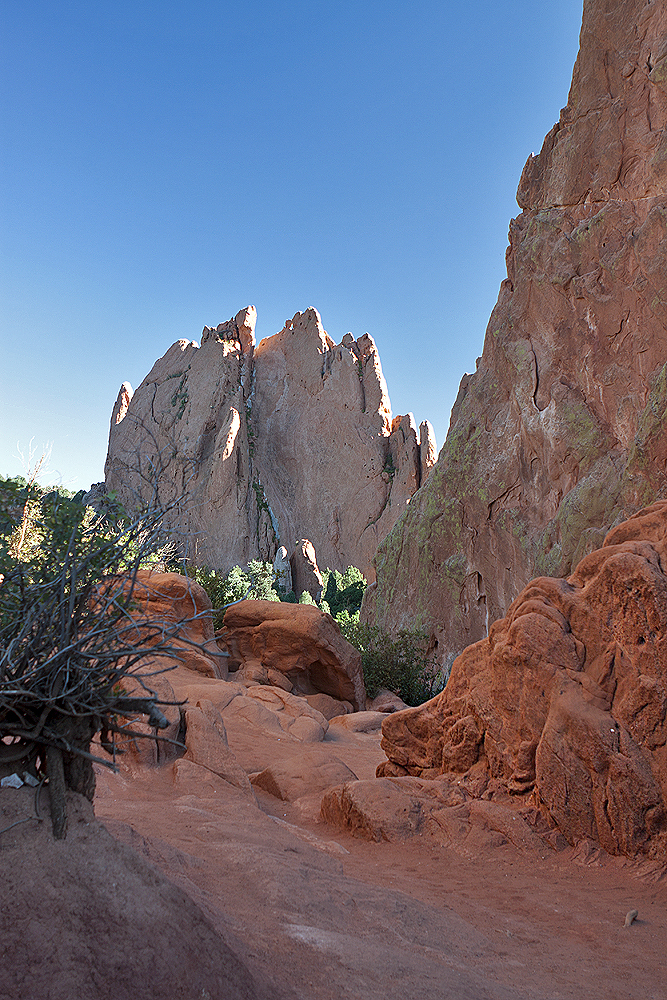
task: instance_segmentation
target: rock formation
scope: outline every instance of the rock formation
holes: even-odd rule
[[[509,793],[517,798],[517,809],[528,802],[538,807],[572,844],[588,837],[613,854],[664,856],[667,830],[667,500],[648,507],[609,532],[602,547],[585,557],[567,579],[539,578],[532,581],[513,602],[506,617],[494,623],[488,637],[469,647],[456,659],[446,690],[425,705],[386,716],[382,744],[389,760],[377,770],[380,777],[407,775],[425,778],[467,775],[452,783],[487,799]]]
[[[322,597],[323,585],[323,580],[318,566],[314,547],[308,539],[299,539],[290,558],[290,564],[292,580],[292,586],[295,594],[299,596],[304,592],[308,592],[315,601],[319,601]]]
[[[226,658],[222,655],[216,641],[214,633],[211,601],[201,585],[181,574],[138,570],[132,580],[133,617],[141,630],[141,623],[146,622],[148,635],[139,633],[143,642],[152,645],[157,641],[168,644],[174,651],[174,656],[167,659],[170,664],[176,659],[189,669],[212,677],[227,678]],[[149,670],[155,669],[155,661],[147,664]]]
[[[282,544],[291,552],[298,538],[306,537],[314,544],[319,565],[341,571],[354,564],[372,579],[374,551],[426,477],[435,460],[435,443],[430,423],[422,423],[419,440],[412,415],[393,418],[375,343],[367,333],[357,341],[348,333],[337,346],[325,332],[315,308],[296,314],[281,332],[255,345],[255,309],[251,306],[215,329],[204,327],[200,346],[182,339],[170,347],[135,392],[124,382],[113,410],[105,474],[107,485],[130,510],[155,498],[167,509],[165,521],[181,552],[198,563],[223,571],[257,557],[271,561]]]
[[[286,594],[290,593],[293,589],[292,571],[288,551],[285,546],[280,546],[277,551],[273,563],[273,571],[275,583]]]
[[[216,633],[220,645],[229,651],[228,668],[249,683],[274,685],[301,694],[323,693],[342,701],[349,701],[355,709],[365,708],[366,700],[360,653],[344,639],[338,626],[332,618],[314,606],[267,601],[245,600],[231,606],[226,610],[223,629]]]
[[[447,439],[430,477],[376,554],[378,588],[368,593],[364,614],[393,628],[416,621],[430,629],[443,661],[486,634],[490,623],[502,616],[523,586],[536,574],[567,575],[580,558],[601,543],[607,528],[662,495],[667,488],[667,213],[667,12],[664,5],[637,0],[585,0],[580,49],[567,105],[537,156],[528,157],[516,195],[522,212],[510,225],[507,270],[475,373],[462,379]]]

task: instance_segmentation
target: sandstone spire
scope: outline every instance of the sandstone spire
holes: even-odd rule
[[[298,312],[279,333],[255,345],[256,312],[251,306],[216,328],[204,327],[200,346],[185,340],[177,341],[157,363],[133,395],[129,388],[114,408],[105,473],[107,485],[130,507],[146,501],[156,487],[162,505],[176,505],[167,514],[167,522],[182,551],[200,563],[223,571],[256,557],[272,561],[281,544],[291,553],[298,539],[308,538],[314,545],[319,566],[342,570],[354,564],[372,579],[374,551],[405,508],[432,464],[435,441],[423,424],[420,439],[412,415],[392,418],[388,393],[375,343],[368,333],[356,340],[348,333],[337,346],[327,334],[315,309]]]

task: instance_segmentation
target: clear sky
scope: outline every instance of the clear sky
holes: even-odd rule
[[[370,332],[377,342],[394,411],[432,420],[441,447],[460,378],[474,367],[504,271],[508,223],[518,212],[515,194],[523,163],[538,148],[566,102],[581,22],[581,0],[464,2],[460,0],[320,0],[262,0],[100,4],[46,0],[0,0],[0,336],[3,378],[0,411],[0,474],[22,473],[17,449],[51,447],[52,478],[75,490],[102,479],[111,410],[122,380],[136,388],[155,362],[177,338],[198,340],[203,326],[221,323],[250,303],[258,307],[257,339],[274,334],[297,311],[315,305],[333,339]]]

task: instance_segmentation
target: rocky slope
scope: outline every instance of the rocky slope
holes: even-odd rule
[[[383,724],[383,748],[389,757],[378,774],[424,777],[450,776],[453,786],[467,788],[476,797],[499,801],[510,794],[518,807],[533,805],[573,844],[587,837],[614,854],[663,856],[667,831],[667,770],[665,766],[667,687],[667,500],[648,507],[610,531],[602,547],[585,557],[567,579],[539,578],[532,581],[513,602],[506,617],[494,623],[488,637],[467,648],[455,662],[446,690],[425,705],[390,715]]]
[[[523,213],[511,223],[506,278],[489,324],[476,372],[463,378],[453,411],[448,437],[429,480],[377,552],[377,589],[367,595],[365,615],[394,627],[414,621],[429,627],[443,661],[486,634],[490,623],[502,616],[523,586],[536,574],[567,575],[580,558],[600,543],[607,529],[667,490],[667,202],[667,11],[663,5],[639,0],[585,0],[580,46],[568,102],[538,155],[527,159],[516,196]]]
[[[376,346],[368,334],[356,340],[348,333],[337,346],[325,332],[316,309],[296,314],[281,332],[255,346],[255,310],[251,306],[215,329],[204,328],[200,346],[181,339],[159,360],[135,392],[124,382],[113,412],[105,473],[107,486],[130,508],[156,494],[167,508],[167,522],[182,551],[198,562],[223,571],[253,558],[272,559],[281,543],[291,552],[298,538],[307,538],[315,545],[319,566],[342,570],[353,564],[373,578],[372,556],[436,461],[432,427],[424,421],[418,434],[412,415],[393,417]]]

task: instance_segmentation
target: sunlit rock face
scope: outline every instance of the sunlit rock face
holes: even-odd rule
[[[393,417],[376,346],[368,334],[356,340],[348,333],[339,346],[327,335],[315,308],[295,315],[278,334],[255,345],[256,310],[251,306],[215,329],[204,327],[200,345],[184,340],[176,342],[156,364],[135,392],[125,382],[113,411],[105,475],[107,486],[132,510],[156,495],[167,511],[165,521],[180,551],[201,564],[221,570],[259,558],[271,561],[282,544],[291,552],[299,538],[312,541],[320,567],[343,570],[353,564],[373,579],[373,553],[427,476],[435,461],[435,439],[427,421],[418,433],[412,415]]]
[[[427,483],[380,547],[377,557],[378,586],[368,593],[364,614],[393,628],[415,621],[428,627],[443,661],[486,634],[490,623],[503,616],[522,587],[535,575],[566,576],[581,558],[602,542],[606,529],[667,491],[667,198],[667,10],[664,5],[637,0],[614,3],[586,0],[579,51],[568,102],[537,156],[528,157],[516,195],[523,212],[510,224],[507,270],[475,373],[462,379],[445,445]]]

